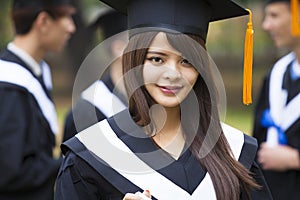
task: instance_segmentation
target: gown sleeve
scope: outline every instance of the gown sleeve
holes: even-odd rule
[[[106,118],[104,114],[97,109],[94,105],[85,100],[80,98],[73,108],[70,110],[66,118],[64,126],[63,142],[73,137],[77,133],[102,120]],[[75,122],[74,115],[76,115],[76,124],[75,126]]]
[[[263,83],[258,100],[256,104],[254,118],[253,137],[254,137],[257,139],[259,145],[260,144],[266,140],[266,136],[267,128],[263,127],[261,124],[261,120],[263,113],[269,106],[269,97],[268,93],[269,87],[269,76],[266,76],[264,79]]]
[[[62,151],[65,156],[62,164],[56,181],[56,185],[55,200],[67,200],[71,199],[78,200],[120,200],[124,198],[124,194],[116,188],[100,174],[95,170],[96,169],[84,160],[84,159],[77,155],[77,149],[75,153],[63,144],[62,145]],[[79,153],[87,154],[86,150],[83,150]],[[74,138],[71,139],[66,142],[74,142]]]
[[[35,106],[34,100],[30,98],[27,93],[16,90],[5,89],[0,88],[0,108],[1,112],[0,119],[1,128],[0,133],[0,182],[0,192],[9,192],[21,190],[24,191],[31,191],[49,183],[54,182],[62,159],[54,159],[52,156],[52,148],[46,149],[38,142],[46,135],[41,127],[40,122],[37,117]],[[47,145],[52,146],[51,141],[48,141]]]
[[[89,192],[89,187],[92,187],[92,185],[87,186],[87,182],[82,177],[78,171],[76,164],[75,166],[76,159],[75,155],[72,152],[68,152],[62,164],[56,181],[55,200],[70,200],[68,199],[76,200],[86,200],[101,199],[91,192]]]
[[[254,162],[250,170],[253,175],[254,178],[256,182],[260,187],[260,189],[252,190],[250,192],[251,200],[271,200],[273,199],[268,186],[266,182],[262,172],[259,166],[256,162]],[[243,198],[241,199],[245,199],[247,198]]]
[[[67,162],[67,160],[65,159],[61,167],[56,181],[55,200],[66,200],[68,199],[79,200],[79,197],[75,188],[73,182],[71,175],[70,168],[68,168],[68,166],[72,166],[72,162]]]

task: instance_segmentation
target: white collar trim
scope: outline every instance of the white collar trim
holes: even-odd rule
[[[41,76],[42,72],[41,66],[25,51],[17,46],[11,42],[10,42],[7,47],[7,48],[22,59],[30,68],[36,76]]]

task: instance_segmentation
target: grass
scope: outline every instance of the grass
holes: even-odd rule
[[[252,128],[254,119],[253,118],[253,109],[250,107],[243,107],[239,108],[233,107],[235,108],[231,107],[227,109],[225,121],[228,124],[240,130],[249,135],[253,134],[252,133]]]

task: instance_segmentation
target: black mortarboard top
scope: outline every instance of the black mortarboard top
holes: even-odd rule
[[[98,15],[95,21],[91,23],[90,28],[92,28],[94,30],[98,28],[100,28],[102,31],[103,35],[103,39],[109,38],[110,37],[114,35],[124,31],[127,30],[127,16],[115,10],[111,9],[108,9]]]
[[[58,6],[66,4],[70,4],[70,0],[14,0],[13,3],[13,9],[22,9],[27,8],[42,9],[48,7]]]
[[[196,35],[200,35],[205,41],[207,35],[209,22],[250,14],[246,10],[230,0],[101,0],[102,2],[123,13],[128,15],[128,29],[149,27],[156,28],[170,29],[178,32],[195,34]]]

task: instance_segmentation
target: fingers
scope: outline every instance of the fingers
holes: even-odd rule
[[[149,190],[144,190],[143,194],[149,198],[151,198],[151,195]]]
[[[124,200],[151,200],[151,195],[149,190],[145,190],[143,193],[139,192],[133,193],[135,194],[131,193],[126,193],[123,199]]]
[[[130,193],[126,193],[123,199],[124,200],[139,200],[139,198],[136,194]]]
[[[151,196],[149,191],[145,190],[143,193],[139,192],[136,192],[136,193],[140,198],[141,196],[141,200],[151,200]]]
[[[258,161],[263,169],[267,170],[268,169],[273,165],[274,160],[271,158],[275,155],[272,154],[274,154],[273,149],[275,149],[268,146],[264,143],[260,146],[260,149],[257,154],[258,158]]]

